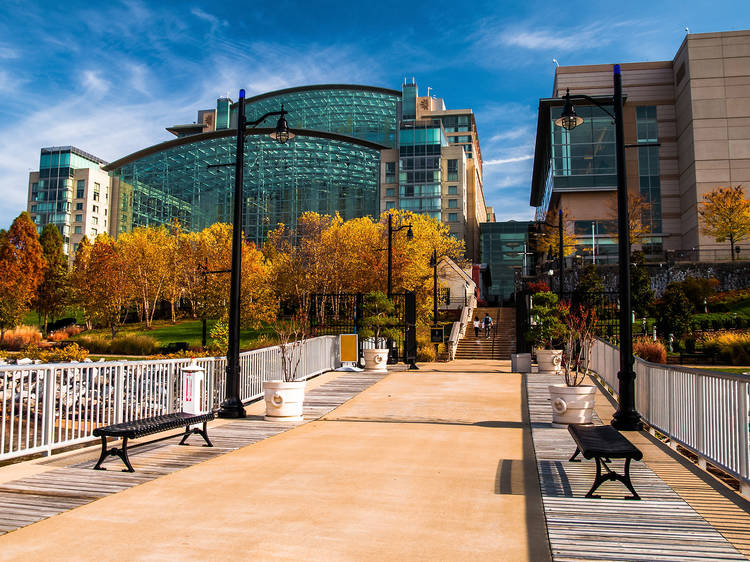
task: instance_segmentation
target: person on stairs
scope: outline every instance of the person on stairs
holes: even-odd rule
[[[474,319],[473,324],[475,332],[475,337],[477,338],[479,337],[480,325],[480,321],[477,315]]]
[[[490,335],[491,328],[493,324],[494,323],[492,318],[486,313],[485,318],[484,316],[483,322],[485,333],[485,337],[489,339]]]

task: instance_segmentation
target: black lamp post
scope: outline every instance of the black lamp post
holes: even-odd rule
[[[558,211],[558,223],[559,245],[558,252],[559,250],[559,299],[561,303],[563,299],[564,268],[563,241],[563,212],[561,207]]]
[[[232,256],[229,310],[229,330],[226,373],[226,386],[225,399],[221,405],[218,415],[223,418],[240,418],[245,417],[244,407],[239,395],[240,301],[242,224],[244,146],[246,129],[256,127],[270,116],[279,115],[276,128],[269,136],[282,145],[295,136],[287,126],[283,104],[280,111],[268,112],[255,121],[247,121],[245,117],[245,90],[241,89],[239,93],[238,109],[234,196],[232,239]]]
[[[589,101],[604,111],[614,120],[615,126],[617,180],[618,232],[619,265],[619,296],[620,370],[618,374],[619,386],[619,406],[611,422],[614,427],[621,430],[641,430],[640,416],[635,408],[635,374],[633,369],[632,336],[632,309],[630,283],[630,252],[627,184],[626,182],[622,87],[620,64],[615,64],[613,70],[613,79],[614,93],[612,101],[614,109],[614,115],[592,98],[586,95],[570,95],[569,89],[564,97],[565,104],[560,118],[555,120],[556,125],[571,130],[584,122],[576,113],[570,100],[581,99]]]
[[[430,264],[433,268],[433,327],[438,328],[438,299],[437,276],[437,267],[438,263],[437,256],[437,249],[434,249],[430,262]],[[437,359],[439,348],[439,344],[435,342],[435,355]]]
[[[393,234],[405,228],[408,228],[406,236],[408,240],[412,240],[414,237],[411,224],[404,225],[394,228],[392,224],[392,214],[388,213],[388,244],[387,251],[388,253],[387,258],[388,262],[387,281],[387,295],[389,299],[392,297],[392,240]]]

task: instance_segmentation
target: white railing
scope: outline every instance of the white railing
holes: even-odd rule
[[[647,362],[635,357],[635,405],[643,420],[651,427],[669,438],[672,446],[679,444],[698,455],[698,462],[704,469],[707,461],[739,479],[742,494],[750,496],[750,417],[749,406],[750,376],[702,370]],[[601,340],[596,340],[592,354],[592,368],[617,395],[618,389],[619,349]]]
[[[463,307],[461,313],[460,320],[453,323],[447,345],[448,355],[448,360],[451,361],[455,359],[455,354],[460,340],[464,335],[472,316],[474,307],[476,306],[476,298],[472,295],[469,299],[468,305]]]
[[[41,452],[51,453],[54,449],[88,441],[96,427],[179,411],[181,403],[181,370],[191,359],[168,359],[163,360],[124,361],[85,363],[38,364],[0,367],[0,460]],[[280,357],[277,346],[240,354],[240,398],[244,403],[262,397],[262,381],[282,378]],[[322,336],[307,340],[301,348],[302,358],[297,375],[297,379],[305,379],[337,367],[338,341],[337,336]],[[205,369],[206,391],[204,395],[204,409],[217,409],[224,398],[226,357],[196,359],[197,363]]]

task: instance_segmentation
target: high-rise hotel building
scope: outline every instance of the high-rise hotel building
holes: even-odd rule
[[[664,251],[695,250],[699,259],[728,258],[728,243],[720,245],[700,231],[698,208],[704,194],[720,186],[742,185],[750,192],[750,30],[687,35],[673,60],[622,64],[627,185],[630,192],[641,196],[649,205],[641,218],[651,229],[642,247],[647,253],[660,254]],[[576,112],[585,119],[584,124],[569,131],[553,125],[562,111],[562,97],[569,88],[571,94],[587,94],[610,109],[613,90],[612,64],[557,67],[551,98],[540,98],[530,204],[537,208],[537,218],[542,219],[548,209],[564,208],[573,222],[580,250],[591,251],[594,246],[596,254],[616,253],[614,204],[616,185],[614,124],[607,114],[585,101],[574,101]]]
[[[479,262],[479,223],[487,220],[482,181],[482,162],[475,117],[471,109],[449,110],[441,98],[419,95],[416,83],[405,83],[401,90],[352,85],[319,85],[290,88],[246,99],[246,114],[250,120],[284,106],[295,138],[282,147],[268,137],[269,127],[275,126],[275,118],[248,132],[245,149],[243,230],[248,238],[259,242],[280,222],[292,227],[303,212],[338,213],[345,219],[377,215],[389,209],[405,209],[430,215],[446,223],[455,236],[465,240],[468,260]],[[177,219],[186,229],[199,230],[216,222],[231,222],[234,174],[233,166],[211,166],[235,161],[237,105],[227,98],[219,98],[216,109],[199,111],[196,123],[168,127],[176,138],[133,153],[109,164],[74,147],[43,149],[39,172],[30,174],[29,210],[40,228],[49,221],[59,226],[72,252],[81,236],[107,231],[114,236],[140,225],[168,224]]]

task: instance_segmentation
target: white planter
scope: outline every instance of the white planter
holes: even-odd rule
[[[372,372],[379,372],[383,373],[387,372],[387,363],[389,351],[388,349],[366,349],[363,350],[365,361],[365,365],[364,370]]]
[[[585,424],[592,423],[592,419],[594,408],[596,387],[591,385],[571,387],[564,385],[549,385],[550,398],[553,412],[553,424],[561,425],[572,424]]]
[[[263,382],[264,395],[266,407],[266,414],[264,419],[268,421],[302,421],[303,407],[306,381],[299,381],[287,382],[279,380],[272,380]]]
[[[562,355],[562,350],[550,350],[536,349],[536,355],[539,373],[561,373]]]

